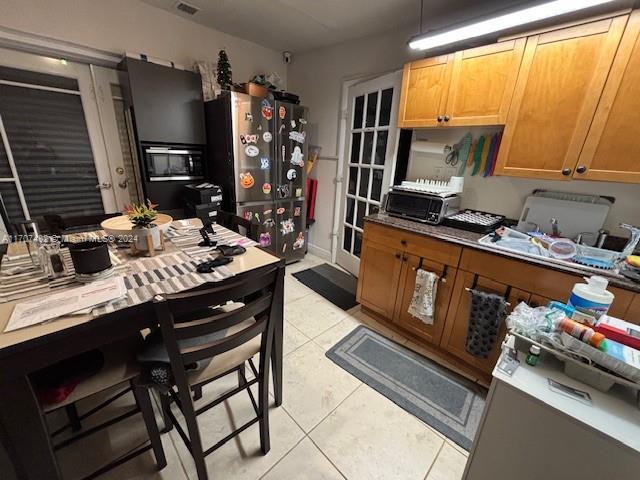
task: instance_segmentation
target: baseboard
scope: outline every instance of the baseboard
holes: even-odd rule
[[[331,263],[331,253],[330,251],[325,249],[309,243],[308,246],[308,252],[330,263]]]

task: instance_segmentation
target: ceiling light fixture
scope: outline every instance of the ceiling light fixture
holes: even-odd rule
[[[438,33],[431,33],[419,36],[409,41],[410,48],[417,50],[427,50],[468,39],[475,38],[556,16],[611,2],[615,0],[556,0],[528,8],[523,9],[456,28]]]

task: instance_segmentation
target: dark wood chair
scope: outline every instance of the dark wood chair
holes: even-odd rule
[[[140,371],[136,356],[140,346],[139,338],[114,343],[100,349],[104,357],[104,363],[100,371],[78,384],[70,395],[61,402],[41,405],[42,413],[47,415],[61,409],[66,411],[68,422],[50,432],[54,451],[64,448],[132,416],[140,413],[146,425],[149,442],[115,459],[86,476],[83,480],[93,479],[105,473],[147,451],[153,449],[158,470],[166,467],[166,460],[148,389],[137,385],[137,378]],[[107,419],[97,425],[85,429],[82,423],[89,418],[128,393],[132,393],[135,400],[135,406],[118,415]],[[79,415],[76,403],[106,391],[111,393],[97,405]],[[56,439],[69,429],[75,433],[61,440]]]
[[[223,211],[218,211],[217,213],[216,222],[221,225],[239,234],[244,235],[257,242],[259,241],[259,226],[258,224],[232,213]],[[245,229],[241,232],[240,228]]]
[[[63,217],[59,215],[49,214],[43,216],[43,219],[50,234],[55,235],[69,234],[73,233],[99,230],[101,222],[109,218],[122,215],[119,211],[118,213],[101,214]]]
[[[174,384],[169,390],[170,401],[161,401],[164,417],[174,426],[193,457],[199,480],[207,479],[205,457],[255,423],[259,423],[261,451],[265,454],[270,450],[268,398],[269,369],[276,317],[273,300],[282,295],[284,269],[277,264],[250,277],[222,286],[184,293],[160,296],[154,299],[155,310],[160,324],[163,341],[167,351],[173,375]],[[196,416],[245,390],[256,413],[255,417],[210,447],[204,449]],[[195,408],[192,393],[197,393],[202,386],[233,373],[238,374],[238,386],[206,404]],[[185,367],[199,361],[211,358],[211,362],[204,369],[187,371]],[[186,423],[186,431],[177,420],[171,409],[173,403],[178,407]],[[256,377],[248,382],[245,373],[247,363]],[[258,401],[256,401],[250,387],[258,383]],[[254,366],[253,357],[259,353],[259,367]],[[216,333],[219,339],[211,341],[204,339]],[[250,298],[245,304],[237,301]],[[184,347],[184,341],[193,346]]]

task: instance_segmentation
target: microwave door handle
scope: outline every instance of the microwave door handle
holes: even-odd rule
[[[189,155],[188,158],[188,162],[189,170],[190,174],[196,173],[194,171],[194,164],[193,159],[191,155]]]

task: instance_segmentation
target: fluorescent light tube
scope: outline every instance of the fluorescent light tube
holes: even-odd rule
[[[409,42],[410,48],[417,50],[426,50],[472,38],[478,37],[556,16],[611,2],[614,0],[557,0],[509,13],[440,33],[424,35]]]

